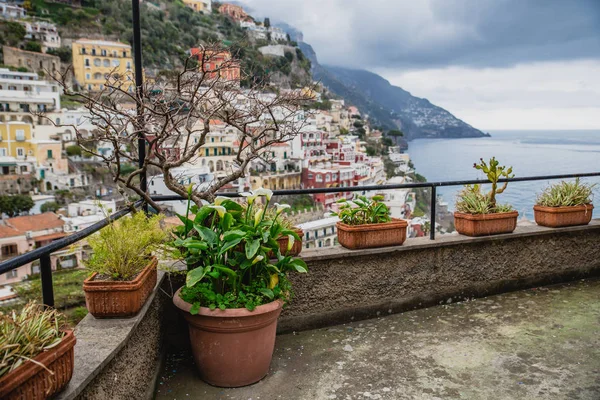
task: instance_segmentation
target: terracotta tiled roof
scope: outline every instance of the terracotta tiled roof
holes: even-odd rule
[[[4,226],[0,225],[0,237],[8,237],[23,234],[28,231],[39,231],[57,228],[64,226],[64,222],[57,214],[50,212],[41,214],[26,216],[22,216],[6,219]]]
[[[5,238],[22,235],[21,234],[18,230],[17,230],[11,227],[3,225],[0,225],[0,238]]]
[[[61,232],[55,232],[57,233],[47,234],[48,235],[35,236],[33,239],[36,241],[44,241],[58,239],[67,236],[67,233]]]

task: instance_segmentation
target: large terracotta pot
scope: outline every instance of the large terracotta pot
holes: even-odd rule
[[[173,302],[182,311],[189,325],[189,331],[192,350],[197,368],[202,379],[212,385],[222,387],[238,387],[252,384],[262,379],[268,372],[275,344],[277,321],[282,309],[283,302],[279,300],[257,307],[253,312],[246,309],[211,310],[202,306],[198,315],[190,314],[191,305],[180,298],[180,288],[174,295]]]
[[[74,348],[76,341],[73,331],[69,330],[59,344],[55,347],[41,353],[33,359],[43,365],[54,373],[52,375],[40,365],[27,360],[20,366],[0,379],[0,399],[7,400],[41,400],[51,397],[63,389],[71,379],[73,373],[74,359]]]
[[[157,258],[153,256],[149,263],[133,281],[108,281],[94,280],[97,274],[95,273],[84,281],[83,288],[85,293],[86,303],[89,312],[96,318],[104,318],[127,317],[133,316],[138,313],[145,303],[148,297],[152,292],[157,282]]]
[[[406,239],[407,233],[407,221],[393,218],[391,222],[375,224],[350,225],[339,222],[336,223],[338,241],[343,247],[354,250],[358,249],[371,248],[402,245]]]
[[[515,229],[517,224],[518,212],[513,210],[512,212],[485,214],[470,214],[455,212],[454,217],[455,227],[458,233],[469,236],[483,236],[507,233],[512,233]]]
[[[302,229],[294,228],[293,230],[297,233],[301,240],[295,240],[293,245],[290,251],[286,250],[289,242],[289,239],[287,235],[282,237],[278,239],[278,242],[280,247],[280,251],[282,255],[298,256],[302,250],[303,241],[302,241],[304,233]],[[269,257],[274,257],[274,254],[269,253]]]
[[[592,218],[593,204],[589,204],[587,205],[556,207],[550,207],[535,205],[534,208],[534,212],[535,220],[538,225],[550,227],[561,227],[581,225],[585,225],[589,224]]]

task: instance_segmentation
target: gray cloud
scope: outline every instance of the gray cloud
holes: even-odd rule
[[[305,34],[305,41],[313,45],[322,63],[368,69],[377,68],[395,68],[418,69],[448,66],[485,67],[505,67],[527,62],[600,58],[600,0],[370,0],[243,0],[243,4],[253,9],[254,15],[283,21],[295,26]]]

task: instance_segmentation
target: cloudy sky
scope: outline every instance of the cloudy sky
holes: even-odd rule
[[[507,129],[600,129],[600,0],[268,0],[242,0],[255,17],[268,17],[289,23],[303,32],[305,41],[313,46],[321,63],[369,70],[378,73],[394,84],[447,109],[460,118],[482,130]]]

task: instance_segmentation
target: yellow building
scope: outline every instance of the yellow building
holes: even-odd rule
[[[183,3],[197,12],[203,12],[201,13],[207,14],[211,13],[212,8],[211,1],[212,0],[183,0]]]
[[[99,91],[104,89],[106,81],[110,74],[116,75],[123,83],[123,89],[133,92],[134,88],[133,63],[131,49],[130,45],[118,42],[99,40],[80,39],[72,43],[72,48],[73,66],[76,83],[85,90],[94,91]]]
[[[47,170],[51,173],[62,174],[68,173],[68,160],[62,157],[62,146],[60,141],[50,140],[35,140],[31,124],[13,121],[14,122],[0,123],[0,164],[2,168],[0,171],[0,175],[8,175],[34,172],[34,168],[40,171]],[[43,173],[39,178],[44,179]]]
[[[31,125],[27,123],[15,122],[9,122],[5,123],[0,123],[0,157],[12,157],[18,159],[24,159],[28,156],[33,158],[35,151],[32,142],[32,132]]]

